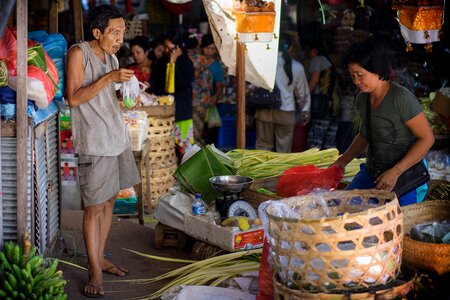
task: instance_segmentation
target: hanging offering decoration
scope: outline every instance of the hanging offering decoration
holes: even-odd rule
[[[236,29],[236,39],[243,43],[264,42],[266,43],[271,42],[276,35],[274,34],[275,18],[275,4],[273,0],[234,0],[233,13],[235,15]]]
[[[406,51],[412,51],[412,44],[425,44],[424,47],[428,53],[432,51],[432,43],[440,40],[439,37],[439,32],[442,28],[444,7],[444,0],[393,0],[392,5],[392,9],[397,9],[398,20],[402,36],[405,40],[407,46]]]

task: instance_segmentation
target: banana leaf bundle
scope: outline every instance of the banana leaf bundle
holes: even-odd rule
[[[209,180],[212,176],[231,175],[235,174],[232,161],[224,156],[216,152],[211,146],[207,145],[178,167],[174,174],[174,175],[180,182],[185,189],[192,194],[201,193],[204,201],[208,204],[214,200],[217,196],[223,196],[223,194],[214,190]]]

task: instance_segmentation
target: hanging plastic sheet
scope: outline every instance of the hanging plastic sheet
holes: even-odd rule
[[[209,21],[215,44],[219,51],[222,61],[228,68],[230,75],[236,75],[236,49],[237,45],[236,36],[236,19],[233,13],[234,0],[203,0],[204,5]],[[246,60],[245,64],[246,74],[245,80],[259,87],[272,90],[274,85],[278,53],[278,39],[274,38],[271,42],[258,42],[246,43]],[[274,32],[278,37],[280,20],[281,0],[275,0],[275,17]]]

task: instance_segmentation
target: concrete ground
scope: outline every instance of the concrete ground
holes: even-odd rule
[[[104,274],[104,284],[105,294],[104,299],[141,299],[155,291],[164,284],[163,282],[151,284],[132,284],[125,281],[132,279],[145,279],[155,277],[185,264],[163,262],[146,258],[129,252],[122,248],[126,248],[148,254],[176,258],[190,259],[190,250],[183,250],[172,248],[161,250],[156,249],[154,239],[154,223],[148,223],[144,226],[138,224],[137,219],[132,219],[113,217],[112,227],[106,247],[106,256],[112,262],[126,266],[129,270],[129,274],[123,278],[108,274]],[[63,249],[65,244],[68,251],[56,250],[50,255],[87,268],[87,261],[82,232],[83,210],[62,210],[62,234],[63,240],[58,241],[59,245],[54,249]],[[58,264],[68,282],[66,289],[69,299],[87,299],[81,292],[88,279],[87,271],[62,263]]]

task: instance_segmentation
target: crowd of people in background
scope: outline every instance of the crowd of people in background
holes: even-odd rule
[[[151,39],[145,36],[138,36],[124,45],[118,55],[121,66],[134,70],[136,77],[147,86],[147,92],[157,95],[174,94],[176,114],[175,140],[177,147],[177,152],[181,156],[195,144],[202,147],[208,144],[216,144],[220,125],[208,126],[207,118],[210,110],[215,110],[218,103],[236,101],[236,86],[234,76],[229,75],[226,66],[222,63],[212,35],[199,33],[191,29],[182,33],[178,31],[175,37],[163,36]],[[338,69],[319,40],[312,40],[302,45],[292,45],[296,37],[291,33],[280,33],[279,39],[278,56],[275,85],[280,95],[281,107],[273,109],[247,109],[251,122],[246,125],[256,129],[256,137],[255,148],[280,152],[291,152],[293,148],[294,126],[298,123],[308,131],[302,150],[315,147],[322,149],[337,147],[342,154],[347,149],[356,133],[356,127],[351,122],[339,122],[339,112],[346,107],[340,107],[340,100],[338,78]],[[169,64],[174,67],[174,90],[168,90],[167,80],[170,72]],[[293,58],[303,57],[302,62]],[[345,134],[345,139],[337,136]],[[301,48],[302,54],[297,53]]]

